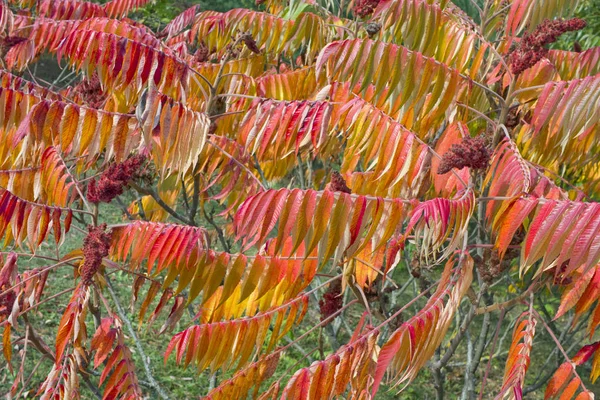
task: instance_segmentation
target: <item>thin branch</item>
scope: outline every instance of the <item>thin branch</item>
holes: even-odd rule
[[[202,207],[202,210],[206,220],[208,221],[210,225],[212,225],[216,232],[220,242],[226,252],[230,252],[231,250],[229,243],[228,244],[226,240],[222,229],[215,222],[213,218],[213,214],[209,215],[206,211],[204,207]]]
[[[163,201],[157,193],[153,190],[147,189],[140,186],[134,182],[129,182],[129,185],[133,187],[137,191],[141,194],[149,195],[166,211],[172,216],[177,219],[186,224],[193,225],[193,221],[190,221],[186,218],[182,216],[178,213],[172,208]]]
[[[532,167],[538,169],[543,171],[541,172],[546,172],[556,177],[557,178],[566,185],[570,187],[572,189],[580,193],[589,200],[592,201],[593,199],[579,188],[567,180],[557,173],[549,169],[538,164],[532,162],[528,160],[524,160],[527,161],[525,162],[531,165]]]
[[[82,379],[90,391],[95,395],[97,399],[102,399],[103,397],[96,386],[91,382],[89,378],[83,371],[79,371]]]
[[[263,182],[267,182],[264,172],[261,167],[257,157],[255,153],[253,156],[255,164],[255,168],[256,168]]]
[[[213,86],[211,82],[199,72],[189,66],[188,65],[189,70],[193,72],[196,76],[200,77],[208,86],[210,91],[214,90],[213,89]],[[203,85],[198,85],[198,86],[207,100],[210,97],[206,92],[202,86]]]
[[[198,165],[193,170],[193,192],[191,205],[189,209],[189,219],[192,225],[196,226],[195,220],[198,209],[200,198],[200,190],[201,192],[200,183],[200,175],[198,171]]]
[[[464,74],[460,73],[459,75],[464,79],[485,91],[485,92],[490,94],[498,99],[501,105],[505,105],[505,101],[503,97],[488,87],[476,81],[468,76]],[[444,64],[440,63],[438,64],[442,65]],[[492,46],[489,47],[492,48]]]
[[[433,367],[434,385],[436,392],[436,396],[437,400],[444,400],[444,385],[445,377],[443,373],[441,368]],[[441,350],[439,346],[435,352],[435,358],[434,365],[438,364],[439,362]]]
[[[20,202],[23,202],[40,208],[51,207],[55,209],[59,209],[62,211],[67,211],[76,212],[84,214],[93,215],[93,213],[89,211],[72,208],[64,207],[53,206],[49,206],[45,204],[35,202],[26,200],[13,194],[12,192],[5,188],[1,186],[0,185],[0,189],[4,190],[10,193],[14,196],[18,198]]]
[[[23,315],[23,320],[26,325],[30,335],[29,340],[36,349],[44,356],[48,358],[53,361],[55,361],[55,356],[50,350],[50,348],[44,341],[37,333],[28,318],[27,315]]]
[[[437,362],[433,364],[434,369],[440,369],[446,366],[461,342],[469,326],[476,315],[475,311],[475,307],[471,307],[471,308],[465,317],[458,333],[453,338],[450,343],[449,347],[444,354],[442,358]]]
[[[350,33],[353,38],[356,38],[356,33],[350,29],[344,26],[331,24],[327,23],[326,26],[332,27],[338,29],[338,28]]]
[[[514,199],[516,197],[499,196],[496,196],[492,197],[479,197],[475,200],[480,202],[493,201],[505,201]]]
[[[256,100],[265,100],[266,98],[258,96],[240,94],[232,93],[225,93],[215,96],[218,97],[229,97],[242,98]],[[274,102],[284,102],[284,100],[277,100],[273,99]]]
[[[492,20],[506,11],[506,10],[512,6],[512,2],[509,2],[508,4],[497,11],[485,20],[482,25],[482,30],[484,30],[488,23],[492,21]]]
[[[92,209],[86,198],[83,194],[79,186],[79,182],[74,178],[69,169],[69,168],[66,163],[62,156],[57,151],[56,154],[65,168],[65,171],[69,178],[73,181],[75,188],[81,199],[87,210],[91,212],[93,210]]]
[[[499,54],[497,50],[494,46],[490,45],[489,48],[492,52],[497,57],[500,62],[504,67],[511,80],[515,81],[514,80],[514,77],[509,67],[506,63],[505,59]],[[502,102],[502,106],[503,105],[507,103]]]
[[[23,315],[32,309],[36,308],[36,307],[62,295],[72,291],[76,288],[75,287],[71,287],[44,299],[44,300],[41,301],[21,311],[17,316],[18,317],[22,316]],[[10,321],[6,320],[0,323],[0,327],[2,327]]]
[[[188,199],[187,190],[184,179],[183,177],[180,178],[182,189],[182,195],[184,203],[189,213],[190,208],[190,204]]]
[[[551,361],[555,356],[559,349],[555,346],[549,354],[532,384],[522,389],[524,395],[532,392],[538,389],[546,383],[552,376],[555,372],[553,368],[547,368]],[[564,341],[569,331],[568,327],[574,321],[572,316],[570,320],[567,324],[567,328],[563,329],[560,334],[558,338],[560,342]],[[547,312],[545,312],[545,306],[539,297],[542,309],[547,316]],[[572,342],[572,337],[567,340],[573,344],[577,344],[577,341]],[[547,370],[547,372],[542,378],[542,373]],[[573,332],[574,337],[577,332]]]
[[[440,281],[440,279],[433,284],[424,290],[413,298],[401,308],[376,327],[375,326],[374,330],[380,330],[384,326],[397,317],[403,312],[411,306],[418,300],[422,297],[429,293],[432,289],[436,288]]]
[[[114,270],[110,273],[113,273],[119,271],[128,274],[132,274],[159,285],[163,285],[163,282],[150,277],[148,275],[129,269],[121,267],[116,263],[110,261],[109,265],[112,270]]]
[[[115,305],[120,318],[126,325],[130,335],[135,344],[145,370],[145,374],[151,386],[162,399],[169,399],[169,397],[164,390],[155,379],[152,373],[149,363],[149,358],[145,353],[140,341],[130,321],[124,311],[120,303],[118,298],[113,289],[109,278],[105,276],[106,282],[106,286]]]
[[[229,158],[235,163],[243,169],[258,183],[262,190],[266,190],[266,188],[263,184],[252,172],[249,168],[244,165],[239,161],[232,155],[215,143],[209,139],[207,139],[207,142],[216,148],[227,157]]]
[[[17,399],[21,398],[21,395],[33,378],[37,370],[44,360],[42,356],[35,365],[32,370],[30,374],[25,382],[23,382],[21,390],[20,390],[14,398]]]
[[[214,115],[209,116],[210,119],[213,120],[217,119],[221,117],[233,115],[248,113],[244,110],[242,111],[232,111]]]
[[[470,0],[470,2],[477,10],[481,18],[481,15],[482,17],[484,12],[481,8],[477,3],[475,0]]]
[[[14,289],[23,285],[30,280],[54,268],[64,265],[68,265],[72,261],[78,259],[80,257],[75,257],[64,260],[40,270],[36,273],[31,275],[9,288],[0,293],[0,299],[5,295],[10,292]]]
[[[539,85],[523,88],[516,90],[513,91],[511,95],[507,97],[507,103],[510,104],[510,101],[518,94],[529,91],[534,90],[536,90],[544,88],[547,85],[543,84],[545,85]]]
[[[121,209],[124,214],[126,215],[129,220],[134,221],[137,219],[132,215],[129,211],[126,205],[118,195],[115,199],[115,200]]]
[[[479,117],[483,118],[495,128],[497,125],[497,123],[488,117],[488,116],[481,112],[463,103],[459,102],[457,102],[457,106],[458,105],[465,108],[470,111],[478,115]]]
[[[505,302],[492,304],[492,305],[480,307],[476,309],[476,314],[483,314],[492,312],[498,310],[506,310],[517,304],[521,302],[531,294],[535,292],[540,285],[539,281],[536,281],[525,291],[518,296]]]
[[[29,253],[23,253],[8,251],[0,251],[0,254],[6,254],[4,255],[14,254],[18,256],[19,257],[26,257],[31,259],[36,258],[53,261],[60,261],[58,258],[54,257],[45,256]]]
[[[492,346],[490,350],[490,355],[485,372],[483,379],[479,397],[479,400],[482,400],[485,386],[486,382],[491,366],[492,361],[494,357],[494,352],[497,342],[502,323],[505,315],[505,311],[506,310],[502,309],[498,321],[495,332],[493,341],[492,342]]]
[[[41,166],[38,166],[34,167],[30,167],[14,169],[4,169],[0,170],[0,174],[23,173],[22,172],[38,170],[42,169],[41,168]]]
[[[312,327],[306,332],[286,345],[278,349],[268,356],[271,357],[286,350],[306,337],[310,334],[315,330],[320,328],[328,324],[345,310],[354,304],[358,302],[358,300],[354,299],[335,312],[325,319],[318,324]]]
[[[474,375],[478,368],[487,341],[487,337],[489,329],[491,316],[490,313],[484,313],[483,319],[482,326],[480,330],[480,335],[477,344],[475,348],[474,360],[471,372]]]
[[[570,358],[564,349],[560,342],[546,322],[535,309],[532,308],[532,312],[538,320],[542,324],[557,346],[558,348],[565,358],[567,362],[571,363],[572,362]],[[588,391],[583,382],[583,381],[577,372],[576,368],[572,368],[574,375],[579,378],[581,387],[584,391]]]
[[[267,356],[269,358],[284,351],[293,346],[306,337],[316,329],[319,329],[324,326],[328,324],[345,310],[359,301],[355,299],[348,303],[325,319],[318,324],[312,327],[306,332],[302,335],[296,339],[290,342],[286,345],[277,349],[277,350]],[[314,349],[305,354],[309,355],[320,348],[319,347],[315,347]],[[290,371],[288,370],[282,374],[278,381],[282,379]]]

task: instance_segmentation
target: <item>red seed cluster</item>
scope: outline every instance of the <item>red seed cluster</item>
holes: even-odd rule
[[[0,293],[4,293],[0,298],[0,318],[9,316],[12,310],[16,297],[16,293],[14,289],[5,293],[4,292],[14,286],[15,281],[17,274],[17,270],[16,257],[13,253],[5,259],[0,254],[0,265],[3,265],[0,269]]]
[[[84,103],[90,107],[95,108],[102,108],[104,105],[108,96],[103,92],[100,81],[97,75],[95,74],[88,80],[83,80],[78,84],[74,88],[74,92]]]
[[[3,53],[5,53],[13,47],[18,44],[27,40],[27,39],[22,37],[16,36],[5,36],[7,37],[0,38],[0,49],[1,47]]]
[[[0,321],[4,317],[8,317],[12,310],[14,303],[16,299],[16,294],[14,290],[10,290],[0,297]],[[0,293],[2,293],[9,289],[13,285],[8,281],[7,281],[0,285]]]
[[[258,54],[262,53],[256,42],[250,33],[243,33],[240,38],[249,50],[250,50],[254,53]]]
[[[332,315],[336,312],[342,307],[343,303],[343,298],[341,294],[341,283],[338,279],[330,284],[328,289],[323,296],[323,297],[319,302],[320,311],[321,315],[321,321],[323,321]]]
[[[570,31],[575,31],[583,29],[587,24],[583,19],[576,18],[566,20],[562,19],[552,20],[544,20],[533,32],[525,34],[518,46],[510,55],[510,66],[512,74],[519,74],[531,67],[547,55],[548,50],[545,46],[554,42],[563,34]]]
[[[573,280],[572,276],[566,274],[568,266],[570,262],[570,259],[561,264],[555,272],[554,280],[553,281],[554,285],[556,285],[567,286],[571,284]]]
[[[444,174],[450,171],[454,168],[460,169],[467,167],[474,169],[484,169],[488,166],[490,158],[490,152],[487,147],[485,137],[479,136],[474,138],[468,137],[464,138],[461,143],[452,145],[449,151],[444,154],[437,171],[438,174]]]
[[[504,260],[500,260],[498,253],[496,250],[485,249],[484,254],[484,261],[476,263],[478,269],[482,280],[488,284],[492,284],[510,265],[510,261]]]
[[[16,297],[15,291],[11,290],[3,295],[0,299],[0,321],[4,317],[8,317],[12,310]],[[0,292],[1,292],[9,288],[8,287],[0,286]]]
[[[347,186],[346,182],[339,172],[335,171],[334,171],[331,176],[329,184],[327,185],[327,189],[331,191],[337,192],[341,192],[350,194],[351,193],[351,189]]]
[[[393,332],[400,328],[405,321],[405,319],[402,312],[396,316],[397,317],[392,318],[388,324],[389,328]],[[397,312],[396,309],[393,313]]]
[[[207,45],[202,41],[198,44],[198,48],[193,57],[195,62],[202,63],[209,61],[210,51]]]
[[[135,179],[139,177],[141,168],[146,158],[141,155],[136,155],[128,159],[121,163],[114,164],[108,167],[102,174],[97,183],[95,178],[90,180],[87,191],[87,200],[93,203],[97,203],[101,202],[110,203],[116,197],[122,194],[125,187],[130,180]]]
[[[352,11],[356,17],[357,16],[363,18],[371,15],[378,5],[380,0],[357,0],[353,6]]]
[[[92,284],[93,278],[100,267],[102,263],[102,259],[108,255],[111,237],[110,233],[105,232],[107,225],[104,223],[96,227],[97,226],[88,225],[88,235],[84,238],[83,247],[84,262],[80,269],[80,274],[84,285],[88,286]]]
[[[517,126],[520,122],[520,113],[517,107],[510,109],[506,117],[505,126],[512,129],[513,128]]]
[[[478,269],[482,278],[486,283],[491,284],[505,271],[510,268],[512,260],[519,257],[520,253],[520,249],[518,246],[524,241],[527,232],[523,229],[519,229],[511,239],[510,246],[506,251],[502,259],[501,260],[497,249],[484,249],[483,260],[476,263]]]

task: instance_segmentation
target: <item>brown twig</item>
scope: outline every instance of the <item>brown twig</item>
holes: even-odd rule
[[[498,310],[506,310],[517,304],[521,302],[535,292],[540,285],[539,281],[535,281],[529,288],[518,296],[505,302],[492,304],[492,305],[480,307],[476,309],[476,314],[480,315],[481,314],[489,313]]]

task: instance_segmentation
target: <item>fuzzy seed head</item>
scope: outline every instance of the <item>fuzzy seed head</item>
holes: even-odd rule
[[[108,96],[103,92],[100,80],[95,73],[89,80],[85,79],[83,80],[74,87],[74,92],[75,96],[79,98],[83,103],[92,108],[99,109],[103,107],[105,103]]]
[[[84,260],[83,264],[80,268],[80,274],[84,285],[88,286],[92,284],[94,276],[102,264],[102,259],[107,256],[109,252],[111,236],[110,233],[105,232],[107,225],[104,223],[98,226],[88,225],[88,235],[84,238],[82,250],[83,250]]]
[[[341,284],[340,280],[336,280],[330,284],[322,299],[319,302],[320,311],[321,315],[321,321],[323,321],[332,315],[336,312],[342,307],[343,303],[343,298],[341,294]]]
[[[337,192],[341,192],[351,194],[351,189],[347,186],[346,182],[340,173],[336,171],[334,171],[331,176],[330,181],[326,188],[331,191]]]
[[[439,174],[444,174],[449,172],[454,168],[461,169],[465,167],[468,167],[472,169],[484,169],[488,166],[490,158],[490,152],[487,148],[485,138],[481,136],[475,138],[467,137],[463,139],[461,143],[452,145],[449,151],[443,155],[442,159],[437,172]]]
[[[130,180],[136,179],[141,176],[141,169],[146,159],[144,155],[136,155],[120,163],[110,165],[102,174],[98,180],[94,178],[88,183],[87,200],[93,203],[98,203],[100,202],[109,203],[115,198],[123,193],[125,187]]]
[[[562,19],[552,20],[544,20],[533,32],[525,34],[522,38],[520,43],[511,53],[509,57],[511,72],[516,75],[521,73],[534,65],[548,54],[548,50],[545,46],[555,42],[563,34],[570,31],[575,31],[583,29],[586,25],[585,21],[579,18],[574,18],[566,20]]]
[[[352,11],[356,17],[364,18],[372,14],[379,4],[379,0],[357,0],[353,6]]]

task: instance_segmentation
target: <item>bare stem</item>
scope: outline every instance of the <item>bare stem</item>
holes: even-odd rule
[[[570,358],[556,336],[546,322],[535,309],[532,308],[531,310],[534,315],[538,320],[544,327],[555,343],[560,352],[561,352],[567,361],[567,362],[571,362]],[[583,381],[573,366],[572,370],[575,376],[579,378],[581,387],[584,391],[588,391],[583,382]]]
[[[149,195],[166,211],[172,216],[177,219],[186,224],[194,225],[194,223],[178,213],[172,208],[163,201],[158,194],[153,190],[144,188],[140,186],[134,182],[129,182],[129,185],[133,187],[137,191],[141,194]]]
[[[68,176],[73,182],[76,190],[80,197],[87,210],[91,212],[93,210],[92,209],[86,198],[81,191],[79,182],[74,178],[64,160],[61,155],[57,152],[56,153],[64,167],[65,167],[65,172]]]
[[[479,397],[479,400],[482,400],[485,386],[488,375],[491,367],[491,363],[493,359],[494,355],[494,351],[498,340],[499,334],[501,327],[505,315],[505,311],[506,310],[502,309],[498,321],[495,332],[493,341],[492,342],[492,346],[490,350],[490,355],[485,372],[483,379]]]
[[[197,165],[193,172],[193,192],[191,205],[189,209],[189,220],[194,226],[196,225],[195,220],[196,215],[198,210],[200,195],[200,175],[197,170]],[[185,192],[185,185],[184,190]]]
[[[153,376],[149,363],[149,358],[146,354],[136,333],[131,323],[123,309],[113,289],[109,278],[105,277],[108,290],[115,305],[120,318],[126,325],[130,335],[135,344],[140,357],[144,366],[146,378],[148,379],[150,385],[162,399],[169,399],[169,397]]]
[[[518,296],[505,302],[492,304],[492,305],[480,307],[476,309],[476,314],[483,314],[492,312],[498,310],[502,310],[504,311],[513,306],[523,301],[538,289],[539,285],[539,281],[536,281],[524,292]]]

